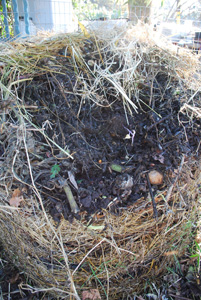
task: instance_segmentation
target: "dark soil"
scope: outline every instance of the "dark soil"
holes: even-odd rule
[[[141,197],[145,198],[149,192],[146,173],[153,169],[160,171],[165,177],[164,183],[160,186],[153,186],[153,192],[165,189],[167,184],[171,183],[174,172],[180,164],[182,155],[188,160],[193,156],[199,156],[200,150],[199,146],[201,135],[200,127],[201,123],[199,119],[190,119],[184,114],[180,112],[184,95],[176,95],[175,90],[178,83],[174,82],[171,88],[165,90],[161,101],[159,90],[166,86],[169,79],[162,73],[155,78],[151,107],[147,107],[150,89],[142,87],[141,92],[141,100],[144,96],[144,102],[137,103],[138,107],[138,114],[134,110],[132,115],[128,114],[122,100],[114,98],[109,94],[98,105],[89,99],[73,92],[76,79],[74,72],[67,72],[66,75],[54,74],[47,74],[36,77],[26,88],[22,87],[24,103],[31,116],[32,122],[40,128],[45,129],[46,135],[62,148],[68,151],[74,159],[67,158],[57,147],[49,146],[48,140],[35,129],[27,137],[27,141],[35,184],[43,196],[45,205],[55,220],[59,221],[61,215],[71,221],[73,216],[64,191],[58,182],[61,176],[68,180],[81,213],[73,215],[78,219],[83,211],[86,218],[103,208],[108,209],[114,213],[118,213],[119,208],[125,208],[133,203]],[[25,172],[23,166],[17,170],[22,178],[30,183],[28,177],[24,176]],[[116,164],[122,167],[121,172],[115,172],[112,164]],[[56,175],[51,175],[55,165],[60,167]],[[77,189],[73,184],[72,178],[77,184]],[[64,58],[63,65],[67,64]]]
[[[72,220],[73,216],[65,194],[64,189],[59,185],[58,181],[61,176],[66,179],[72,178],[76,181],[78,189],[74,187],[71,180],[69,181],[73,194],[81,212],[85,212],[86,218],[103,208],[117,213],[119,208],[124,208],[130,205],[143,196],[145,199],[149,191],[146,174],[149,170],[156,169],[165,176],[164,185],[153,187],[154,190],[164,189],[169,180],[169,176],[178,168],[183,154],[188,160],[192,156],[198,156],[200,152],[199,144],[201,139],[200,120],[194,118],[190,120],[185,114],[181,113],[180,109],[191,90],[175,94],[179,82],[172,81],[171,87],[167,88],[170,79],[165,73],[159,72],[153,81],[152,100],[149,104],[151,88],[147,86],[139,86],[140,103],[134,98],[130,98],[138,107],[138,114],[134,111],[130,115],[125,103],[119,98],[112,96],[112,86],[105,82],[107,94],[103,95],[101,89],[96,103],[90,99],[90,95],[74,92],[76,84],[76,91],[83,83],[76,80],[76,74],[72,69],[67,58],[58,57],[58,62],[63,66],[62,75],[53,72],[34,77],[32,82],[21,86],[18,91],[19,95],[22,99],[31,120],[38,128],[43,128],[47,136],[62,148],[68,151],[74,159],[70,159],[36,130],[30,130],[27,135],[27,145],[33,170],[34,181],[44,198],[44,204],[55,220],[59,221],[62,215],[67,219]],[[18,173],[27,183],[31,183],[27,172],[27,177],[24,165],[18,167]],[[122,167],[121,173],[115,172],[110,164],[116,164]],[[60,167],[58,174],[52,174],[55,165]],[[93,84],[90,78],[86,80],[87,74],[83,74],[86,83]],[[40,61],[41,66],[48,63],[47,61]],[[79,213],[73,217],[79,218]],[[119,65],[115,65],[118,72]]]

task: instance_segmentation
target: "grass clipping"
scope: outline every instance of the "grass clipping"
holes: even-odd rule
[[[109,42],[97,36],[84,37],[80,34],[45,37],[3,45],[0,58],[1,81],[0,87],[3,100],[1,104],[1,150],[3,157],[1,163],[0,220],[1,227],[0,239],[11,260],[33,280],[34,287],[27,284],[25,288],[35,291],[46,291],[57,297],[81,299],[81,292],[92,288],[98,289],[104,299],[118,299],[142,292],[149,281],[159,283],[168,265],[172,264],[174,255],[181,256],[185,253],[186,247],[192,240],[192,229],[199,214],[198,205],[201,163],[199,157],[189,160],[181,159],[178,175],[155,199],[159,215],[157,220],[153,218],[153,210],[150,197],[139,200],[118,215],[111,214],[106,208],[93,216],[93,225],[87,226],[85,219],[75,220],[71,223],[62,218],[59,224],[55,222],[46,210],[40,193],[33,177],[34,166],[30,158],[31,149],[37,146],[30,137],[31,130],[42,134],[50,148],[55,147],[69,160],[73,159],[73,154],[60,146],[50,138],[43,128],[39,128],[32,120],[30,110],[23,101],[23,89],[19,91],[19,87],[26,86],[36,77],[48,73],[65,75],[59,58],[67,58],[69,67],[76,75],[77,86],[74,86],[74,93],[81,98],[80,111],[87,96],[93,105],[103,105],[103,94],[108,95],[106,81],[110,86],[111,94],[123,102],[126,116],[140,109],[142,102],[138,93],[144,87],[151,86],[159,71],[169,78],[166,90],[176,81],[184,100],[183,112],[187,115],[190,123],[195,118],[200,118],[200,103],[196,103],[196,96],[199,92],[196,88],[199,78],[197,57],[184,51],[179,56],[174,48],[167,50],[167,44],[160,45],[147,38],[147,31],[143,40],[144,27],[139,39],[131,30],[126,33],[119,33]],[[19,205],[10,206],[9,201],[15,188],[19,187],[27,196],[20,200]],[[91,40],[95,46],[93,54],[97,59],[91,59],[90,52]],[[187,100],[186,91],[193,87],[195,92]],[[112,73],[113,66],[118,62],[120,71]],[[147,105],[151,107],[152,94]],[[130,99],[133,94],[135,102]]]

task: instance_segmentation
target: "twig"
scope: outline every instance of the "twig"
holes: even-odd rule
[[[181,161],[178,171],[178,173],[172,184],[169,188],[166,196],[166,202],[168,202],[171,196],[173,189],[175,186],[181,172],[184,162],[185,157],[183,154]]]
[[[170,115],[169,115],[165,117],[164,117],[158,121],[151,125],[147,128],[147,131],[151,130],[152,128],[161,123],[165,120],[170,118]]]
[[[66,180],[63,180],[62,178],[58,180],[60,185],[61,185],[61,188],[62,186],[64,190],[68,199],[71,209],[72,213],[77,214],[80,210],[76,202],[72,193],[71,189]]]
[[[109,294],[109,285],[110,281],[109,278],[109,274],[105,259],[104,252],[104,250],[101,244],[102,251],[103,261],[105,268],[107,280],[107,291],[106,296],[107,294],[107,300],[109,300],[109,296],[108,298]]]
[[[94,252],[92,251],[105,241],[107,240],[104,238],[91,249],[90,250],[84,257],[80,262],[73,272],[72,273],[72,277],[74,275],[76,271],[77,271],[84,261],[88,256],[91,252]]]
[[[157,220],[158,218],[158,212],[156,207],[156,203],[154,197],[151,185],[148,174],[147,172],[146,176],[148,184],[149,190],[151,196],[153,208],[154,216]]]
[[[178,295],[170,294],[169,293],[170,296],[176,298],[174,299],[183,300],[190,300],[190,298],[182,297]]]

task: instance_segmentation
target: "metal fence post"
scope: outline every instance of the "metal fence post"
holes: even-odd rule
[[[3,11],[4,21],[5,28],[6,34],[6,38],[9,39],[10,37],[9,28],[8,17],[6,4],[6,0],[2,0]]]
[[[30,28],[29,24],[30,26],[29,17],[29,13],[28,2],[27,0],[23,0],[24,12],[25,29],[25,31],[27,35],[30,35]]]
[[[12,0],[13,6],[14,22],[15,22],[14,27],[14,32],[16,36],[19,36],[20,34],[19,19],[19,14],[17,0]]]

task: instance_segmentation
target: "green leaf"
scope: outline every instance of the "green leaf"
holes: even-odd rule
[[[121,173],[123,170],[122,166],[121,166],[117,164],[111,164],[110,166],[111,170]]]
[[[198,243],[197,242],[196,240],[195,243],[195,244],[198,250],[201,251],[201,249]]]
[[[50,178],[55,178],[55,176],[59,174],[60,170],[60,166],[56,164],[53,166],[52,166],[51,170],[51,174]]]
[[[199,257],[199,254],[195,254],[193,255],[189,256],[192,258]]]

